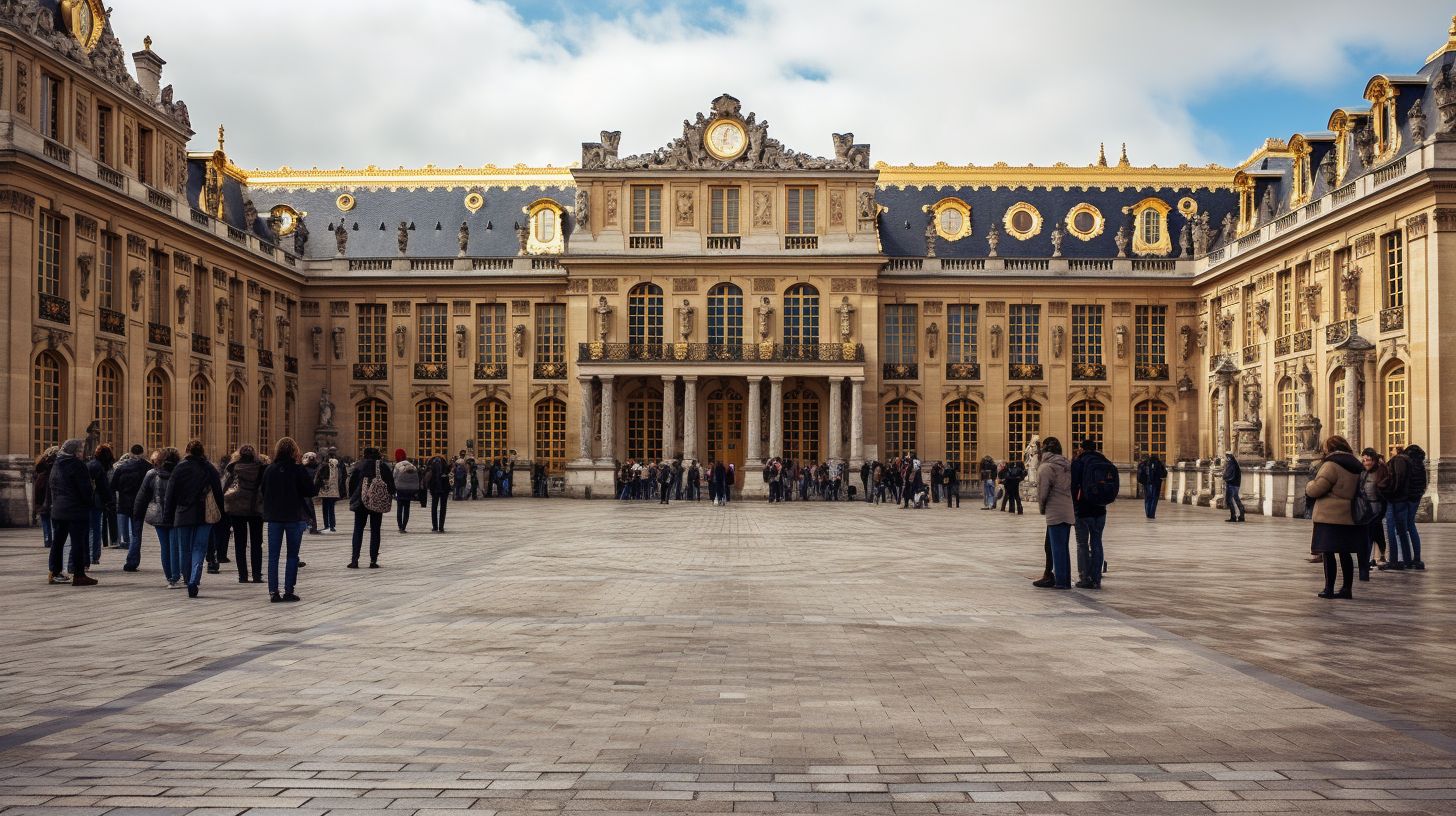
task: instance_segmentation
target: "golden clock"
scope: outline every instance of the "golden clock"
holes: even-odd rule
[[[101,0],[61,0],[61,14],[63,21],[69,32],[85,50],[90,51],[98,43],[105,26],[106,16]]]
[[[704,145],[709,154],[720,161],[730,161],[742,155],[747,146],[747,132],[741,124],[731,119],[720,119],[709,125],[704,134]]]

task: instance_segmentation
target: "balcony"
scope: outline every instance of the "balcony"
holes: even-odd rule
[[[1261,358],[1261,346],[1257,345],[1251,345],[1243,348],[1242,353],[1242,360],[1245,365],[1254,364],[1260,362]]]
[[[479,380],[502,380],[508,378],[508,366],[504,363],[476,363],[474,369],[474,379]]]
[[[212,348],[211,338],[199,333],[194,333],[191,337],[191,348],[193,353],[206,356],[210,356]]]
[[[533,364],[532,375],[534,379],[553,380],[562,380],[566,379],[567,371],[567,364],[564,361],[560,362],[537,362]]]
[[[806,235],[802,236],[785,236],[784,243],[784,249],[787,251],[804,250],[814,250],[818,249],[818,236],[812,235]]]
[[[211,229],[211,217],[205,212],[192,208],[190,211],[190,219],[196,225],[206,229]]]
[[[284,360],[284,369],[287,374],[298,374],[299,369],[298,364],[298,359],[293,356],[289,356],[285,355]]]
[[[39,295],[38,312],[39,318],[55,322],[69,324],[71,315],[71,307],[67,299],[43,293]]]
[[[628,248],[640,250],[647,249],[663,249],[663,237],[659,235],[635,235],[628,238]]]
[[[883,363],[882,368],[882,380],[915,380],[919,378],[918,363]]]
[[[1076,381],[1101,381],[1107,379],[1107,366],[1102,363],[1074,363],[1072,367],[1072,379]]]
[[[981,379],[981,370],[978,362],[964,362],[960,363],[946,363],[945,380],[951,380],[964,381]]]
[[[69,166],[71,159],[71,150],[60,143],[47,138],[43,140],[43,153],[46,158],[63,165]]]
[[[669,343],[648,344],[591,342],[579,344],[579,363],[616,362],[778,362],[848,363],[865,361],[863,345],[851,343],[778,345],[773,343],[742,344]]]
[[[388,378],[387,365],[383,363],[357,363],[352,366],[352,376],[354,380],[363,381],[382,381]]]
[[[121,312],[102,307],[98,311],[100,331],[121,336],[125,335],[126,322],[125,315]]]
[[[706,239],[706,248],[709,250],[731,250],[735,251],[741,249],[741,236],[708,236]]]
[[[1008,369],[1009,380],[1040,380],[1044,379],[1044,370],[1042,365],[1038,363],[1012,363]]]
[[[1403,305],[1398,307],[1386,308],[1381,311],[1379,316],[1381,332],[1387,332],[1398,331],[1404,329],[1405,323],[1405,314]]]
[[[1344,342],[1356,333],[1356,320],[1349,320],[1330,323],[1325,328],[1325,340],[1328,345],[1335,345]]]
[[[1286,335],[1276,338],[1274,346],[1276,356],[1282,356],[1290,353],[1292,345],[1292,335]]]
[[[172,333],[170,327],[164,324],[154,323],[149,323],[148,328],[147,341],[151,344],[170,347],[172,344]]]
[[[98,164],[97,169],[98,178],[103,182],[119,190],[124,190],[125,186],[125,178],[120,172],[104,164]]]
[[[241,364],[246,361],[244,344],[236,342],[228,342],[228,361]]]
[[[266,349],[258,349],[258,358],[260,368],[274,369],[274,362],[273,351]]]
[[[234,242],[246,244],[247,240],[247,233],[228,224],[227,229],[227,237]]]
[[[1135,366],[1135,379],[1141,381],[1162,381],[1169,379],[1169,367],[1167,363],[1140,363]]]
[[[171,213],[174,207],[174,198],[152,188],[147,187],[148,203],[155,208]]]
[[[413,375],[415,380],[425,380],[440,381],[448,379],[448,364],[443,362],[423,362],[414,364]]]
[[[1313,347],[1313,333],[1311,329],[1307,329],[1296,333],[1292,336],[1293,350],[1295,353],[1311,351]]]

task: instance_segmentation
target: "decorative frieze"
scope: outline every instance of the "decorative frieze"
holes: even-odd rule
[[[471,303],[467,300],[454,300],[452,303],[452,315],[457,317],[462,316],[469,316],[471,313]]]
[[[1376,239],[1373,232],[1357,237],[1354,243],[1354,254],[1357,259],[1371,255],[1375,250],[1375,243]]]
[[[330,301],[330,315],[333,317],[347,317],[350,313],[350,301]]]
[[[1006,313],[1006,305],[1005,301],[988,301],[986,304],[986,314],[989,316],[1004,316]]]
[[[935,300],[928,300],[923,302],[923,307],[922,311],[925,316],[938,316],[943,314],[943,301]]]
[[[863,293],[878,293],[878,281],[874,278],[862,278],[860,281],[860,291]]]
[[[1312,259],[1313,272],[1321,272],[1329,269],[1331,265],[1332,254],[1330,250],[1326,249],[1315,253]]]
[[[513,316],[528,315],[530,310],[530,300],[516,299],[511,301],[511,312]]]
[[[407,317],[411,314],[411,301],[405,300],[396,300],[392,302],[392,315]]]
[[[696,293],[698,290],[698,279],[695,277],[676,277],[671,280],[672,291],[675,293]]]
[[[310,300],[304,300],[300,302],[300,313],[302,317],[319,317],[320,313],[320,306],[318,301]]]
[[[1056,316],[1063,316],[1069,313],[1069,305],[1067,301],[1049,301],[1047,309],[1049,315]]]
[[[853,278],[831,278],[830,284],[832,293],[851,293],[857,291],[857,280]]]
[[[1111,309],[1111,313],[1113,317],[1124,316],[1130,316],[1132,313],[1132,305],[1130,301],[1113,301]]]
[[[1194,300],[1186,300],[1176,302],[1175,307],[1175,315],[1180,316],[1195,316],[1198,312],[1198,301]]]
[[[614,277],[592,278],[592,291],[596,293],[616,293],[619,289],[618,279]]]
[[[95,220],[81,213],[76,213],[74,220],[77,236],[84,240],[95,240],[97,236],[97,230],[98,226]]]
[[[574,278],[567,281],[566,293],[571,294],[583,294],[589,292],[589,281],[584,278]]]
[[[772,293],[776,291],[776,283],[774,278],[755,277],[752,282],[752,290],[755,294],[766,293]]]
[[[35,200],[33,196],[18,190],[10,189],[0,190],[0,212],[11,212],[25,216],[33,216],[35,207]]]

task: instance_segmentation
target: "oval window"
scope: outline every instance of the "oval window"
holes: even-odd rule
[[[1073,225],[1074,231],[1084,234],[1091,233],[1096,225],[1096,219],[1091,213],[1084,210],[1076,213],[1073,219]]]
[[[1012,214],[1012,228],[1018,232],[1025,233],[1030,231],[1034,227],[1034,222],[1030,213],[1024,210],[1020,210]]]
[[[942,232],[949,235],[955,235],[959,233],[962,228],[963,222],[963,217],[961,212],[955,209],[947,208],[940,213],[940,227]]]

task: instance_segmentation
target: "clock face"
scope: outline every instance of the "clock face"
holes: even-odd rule
[[[746,133],[738,123],[731,120],[721,120],[711,125],[705,135],[705,145],[709,153],[721,160],[730,160],[740,156],[746,147]]]
[[[62,16],[72,35],[82,47],[88,51],[95,47],[100,38],[102,28],[104,24],[104,11],[100,6],[100,0],[67,0],[62,6]]]

